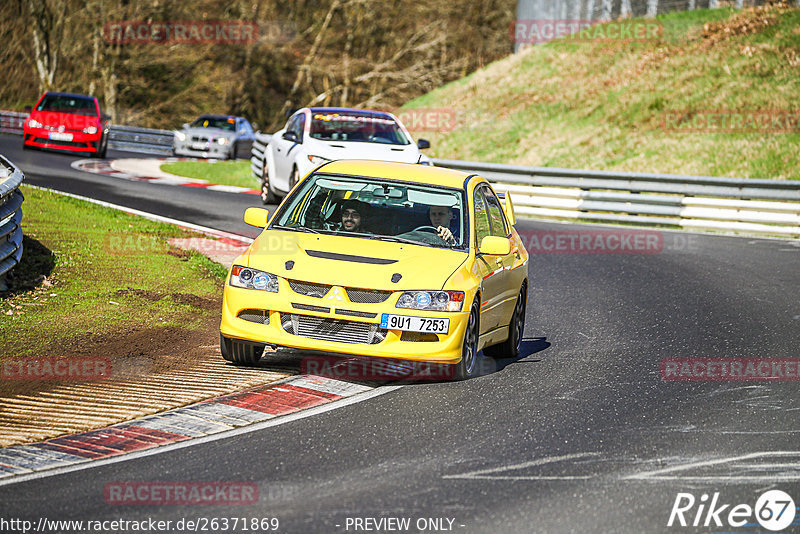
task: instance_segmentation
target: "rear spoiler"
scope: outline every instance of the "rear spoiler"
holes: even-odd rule
[[[509,222],[512,226],[516,224],[515,214],[510,192],[496,192],[500,200],[503,200],[503,209],[507,218]]]

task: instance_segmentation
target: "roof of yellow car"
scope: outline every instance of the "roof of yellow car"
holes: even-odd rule
[[[465,172],[426,165],[365,160],[337,160],[324,165],[319,171],[326,173],[391,179],[463,189],[465,179],[471,174]]]

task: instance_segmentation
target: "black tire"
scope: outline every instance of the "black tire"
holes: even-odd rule
[[[263,162],[261,184],[261,200],[264,205],[274,204],[278,204],[278,198],[272,190],[269,181],[269,170],[266,157]]]
[[[231,151],[229,156],[229,160],[236,160],[237,158],[238,146],[238,142],[234,142],[231,147]]]
[[[298,171],[297,167],[293,167],[292,175],[291,176],[289,185],[289,189],[291,192],[291,190],[297,183],[300,179],[299,171]]]
[[[227,338],[220,334],[220,349],[222,357],[226,360],[238,365],[246,365],[253,366],[257,364],[263,354],[264,349],[264,345],[260,345],[249,343]]]
[[[477,375],[479,354],[477,349],[479,334],[480,309],[477,297],[471,307],[462,345],[462,359],[456,366],[455,380],[465,380],[473,377]]]
[[[524,284],[518,296],[514,310],[509,325],[509,336],[506,341],[499,344],[484,348],[484,354],[496,359],[513,358],[517,357],[520,352],[522,338],[524,334],[526,305],[527,301],[527,289]]]

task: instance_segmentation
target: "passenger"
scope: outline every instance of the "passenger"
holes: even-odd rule
[[[454,214],[450,207],[442,206],[431,206],[429,209],[429,217],[432,226],[436,228],[439,236],[449,244],[455,244],[456,241],[449,227]]]

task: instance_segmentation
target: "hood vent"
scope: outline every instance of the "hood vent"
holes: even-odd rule
[[[397,262],[398,260],[378,258],[344,254],[331,252],[311,250],[306,250],[306,252],[309,256],[318,258],[352,262],[379,265],[389,265]]]

